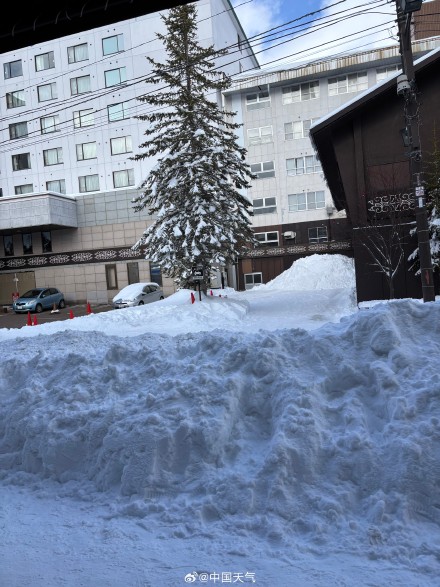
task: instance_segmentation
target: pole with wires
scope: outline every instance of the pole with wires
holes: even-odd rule
[[[420,9],[423,0],[396,0],[397,19],[402,67],[403,74],[397,77],[397,93],[404,98],[404,106],[405,126],[403,133],[405,146],[409,147],[410,179],[410,187],[415,199],[416,219],[422,291],[424,302],[435,301],[433,274],[430,245],[430,239],[424,188],[422,178],[422,154],[419,129],[420,119],[420,109],[417,95],[418,91],[416,86],[411,41],[411,20],[412,12]]]

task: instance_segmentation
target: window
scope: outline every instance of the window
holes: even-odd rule
[[[32,234],[30,233],[23,233],[22,236],[23,254],[32,254],[33,252],[32,239]]]
[[[330,96],[347,93],[363,91],[368,88],[368,77],[366,72],[364,73],[358,73],[335,77],[328,80],[328,92]]]
[[[271,213],[276,212],[276,197],[267,197],[265,198],[253,199],[253,211],[254,215]]]
[[[112,264],[113,265],[105,265],[106,275],[107,289],[110,290],[114,289],[112,290],[118,289],[117,274],[116,269],[116,265]]]
[[[268,90],[264,90],[259,92],[246,95],[246,106],[247,110],[251,110],[263,108],[270,107],[270,96]]]
[[[289,176],[301,175],[306,174],[317,173],[321,171],[321,166],[319,161],[315,155],[302,157],[289,159],[286,160],[286,169]]]
[[[70,79],[70,83],[71,95],[77,95],[90,92],[91,90],[91,84],[90,75],[82,76]]]
[[[123,51],[124,47],[123,38],[123,34],[119,34],[113,36],[107,37],[102,39],[102,46],[103,56],[113,54],[118,52]]]
[[[319,86],[319,82],[315,81],[286,87],[282,89],[282,101],[283,105],[304,101],[306,101],[319,98],[320,93]]]
[[[272,126],[264,126],[264,127],[248,129],[247,133],[248,137],[248,143],[249,145],[266,143],[273,142],[273,131]]]
[[[262,244],[278,245],[279,243],[279,236],[278,231],[273,231],[275,232],[267,232],[255,233],[254,235],[258,242]]]
[[[33,184],[25,184],[23,185],[16,186],[15,185],[14,190],[15,195],[20,195],[28,193],[32,193],[34,191],[33,186]]]
[[[53,83],[45,84],[38,86],[37,87],[38,101],[41,102],[56,99],[58,98],[56,84],[54,81]]]
[[[76,111],[73,114],[73,120],[75,128],[79,128],[94,125],[94,111],[95,110],[91,109]]]
[[[325,207],[325,196],[324,191],[309,191],[311,192],[304,193],[292,194],[288,195],[289,212],[293,212],[306,210],[310,210],[321,209]]]
[[[383,81],[384,80],[393,75],[397,72],[399,68],[395,65],[381,68],[376,69],[376,78],[377,82]]]
[[[48,191],[60,193],[65,194],[66,192],[65,180],[63,179],[59,179],[61,180],[51,180],[46,182],[46,190]]]
[[[93,175],[83,176],[79,177],[79,189],[80,193],[95,191],[99,191],[99,177],[98,173]]]
[[[257,179],[275,177],[274,165],[274,161],[268,161],[266,162],[258,163],[250,165],[251,172],[257,176]]]
[[[124,119],[129,118],[129,108],[127,103],[117,103],[119,104],[114,104],[107,106],[108,114],[108,122],[118,121]]]
[[[151,265],[150,267],[151,281],[158,284],[160,286],[162,286],[162,274],[161,269],[159,265]]]
[[[284,126],[285,139],[288,140],[299,139],[304,138],[308,138],[311,125],[318,119],[307,119],[307,120],[285,123]]]
[[[54,57],[54,52],[53,51],[35,56],[35,70],[40,71],[56,67],[55,66]]]
[[[72,46],[67,48],[68,63],[70,64],[86,60],[88,60],[88,47],[87,43],[83,43],[78,45]]]
[[[47,166],[63,163],[63,157],[62,148],[60,147],[58,148],[54,148],[46,150],[43,150],[44,165]]]
[[[105,86],[106,88],[126,82],[126,67],[116,68],[118,69],[109,70],[104,72],[105,80]]]
[[[20,153],[22,154],[17,154],[12,156],[12,163],[13,171],[28,169],[32,168],[31,167],[30,153]]]
[[[127,265],[127,270],[128,284],[138,283],[140,282],[139,273],[139,264],[136,262],[128,262]]]
[[[132,152],[132,136],[127,136],[123,137],[114,138],[110,139],[110,146],[112,155],[125,153]]]
[[[52,251],[52,243],[51,232],[49,231],[45,231],[41,232],[41,238],[42,252],[45,253],[51,253]]]
[[[113,172],[113,184],[115,188],[124,187],[134,185],[135,182],[134,177],[134,169],[129,169],[123,170]]]
[[[96,142],[90,142],[88,143],[76,144],[76,150],[77,160],[79,161],[83,160],[96,158],[97,154],[97,147]]]
[[[258,285],[262,284],[262,273],[250,273],[248,274],[244,274],[245,288],[246,290],[251,289],[255,286]]]
[[[5,256],[14,256],[14,252],[13,237],[12,235],[5,235],[3,236],[3,240],[4,252]]]
[[[9,79],[15,77],[17,77],[23,75],[22,65],[22,61],[20,60],[14,60],[16,61],[9,62],[4,64],[4,79]]]
[[[316,227],[314,228],[310,228],[308,229],[308,233],[309,243],[315,243],[328,242],[327,229],[327,227]]]
[[[9,127],[9,135],[11,140],[19,138],[28,136],[28,127],[27,122],[20,122],[18,123],[10,124]]]
[[[59,115],[55,115],[51,116],[40,118],[40,126],[42,134],[47,134],[59,131]]]
[[[26,105],[25,100],[24,90],[19,90],[12,92],[6,93],[6,100],[7,108],[9,109],[24,106]]]

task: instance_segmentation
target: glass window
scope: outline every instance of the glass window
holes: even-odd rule
[[[40,71],[56,67],[55,66],[54,57],[54,52],[53,51],[35,56],[35,70]]]
[[[55,115],[53,116],[49,116],[40,118],[40,126],[42,134],[48,134],[54,132],[59,131],[59,115]]]
[[[90,142],[88,143],[76,144],[76,153],[78,161],[83,160],[97,158],[97,146],[96,142]]]
[[[305,210],[310,210],[321,209],[325,207],[325,195],[324,191],[309,191],[311,192],[304,193],[292,194],[288,195],[289,212],[293,212]]]
[[[278,245],[279,241],[279,236],[278,231],[273,231],[275,232],[265,232],[255,233],[254,235],[258,242],[262,244]]]
[[[66,192],[66,187],[64,178],[59,180],[51,180],[46,182],[46,190],[48,191],[65,194]]]
[[[7,79],[20,76],[23,75],[22,65],[22,61],[20,60],[16,60],[4,64],[4,78]]]
[[[58,148],[54,148],[46,150],[43,150],[44,165],[47,166],[63,163],[63,157],[62,148],[60,147]]]
[[[129,169],[123,170],[113,172],[113,184],[115,188],[119,188],[134,185],[135,182],[134,177],[134,169]]]
[[[18,122],[20,123],[10,124],[9,127],[9,135],[11,140],[19,138],[28,136],[28,127],[27,122]]]
[[[105,86],[106,88],[126,82],[126,67],[116,68],[118,69],[109,70],[104,72],[105,80]]]
[[[319,98],[320,91],[319,90],[319,82],[315,81],[297,85],[289,86],[282,89],[282,101],[283,105],[304,101],[306,101]]]
[[[4,252],[5,256],[14,256],[14,252],[13,237],[12,235],[5,235],[3,236],[3,240]]]
[[[21,170],[26,169],[30,169],[31,167],[30,153],[20,153],[22,154],[17,154],[12,156],[12,163],[13,171]]]
[[[6,100],[7,108],[9,109],[24,106],[26,105],[25,101],[25,97],[24,90],[20,90],[12,92],[6,93]]]
[[[248,129],[247,133],[248,135],[248,141],[249,145],[266,143],[273,142],[273,131],[272,126],[265,126],[263,127]]]
[[[253,200],[253,211],[254,215],[272,213],[276,212],[276,197],[267,197],[265,198],[259,198]]]
[[[114,138],[110,139],[110,146],[112,155],[125,153],[132,152],[132,136],[127,136],[123,137]]]
[[[284,126],[285,139],[288,140],[299,139],[304,138],[308,138],[310,129],[311,126],[316,119],[307,119],[307,120],[285,123]]]
[[[123,51],[124,47],[123,38],[123,34],[119,34],[108,37],[102,39],[102,46],[103,56]]]
[[[92,175],[82,176],[78,178],[79,180],[79,189],[80,193],[95,191],[99,191],[99,176],[97,173]]]
[[[380,68],[379,67],[376,71],[376,78],[377,82],[380,82],[395,74],[398,70],[399,69],[396,64],[395,66],[391,66]]]
[[[158,284],[160,286],[162,286],[162,274],[160,266],[156,265],[151,265],[150,270],[151,277],[151,281]]]
[[[71,95],[77,95],[90,92],[91,90],[91,80],[90,75],[86,75],[70,79],[70,83]]]
[[[263,162],[250,165],[251,172],[257,176],[257,179],[275,177],[274,165],[274,161],[266,161],[268,162]]]
[[[246,95],[246,106],[247,110],[251,110],[263,108],[270,106],[270,95],[268,90],[264,90],[259,92]]]
[[[317,227],[313,228],[308,228],[308,233],[309,243],[317,243],[328,242],[327,227]]]
[[[107,106],[108,114],[108,121],[112,122],[113,121],[118,121],[124,119],[129,118],[129,108],[127,103],[120,103]]]
[[[113,290],[118,289],[117,273],[116,269],[116,265],[112,264],[113,265],[105,265],[106,275],[107,289],[109,290]]]
[[[317,173],[322,171],[320,162],[315,155],[310,156],[288,159],[286,161],[286,170],[288,175],[291,176],[307,174],[313,173]]]
[[[67,48],[68,62],[69,64],[78,62],[88,60],[88,47],[87,43],[83,43],[78,45],[69,47]]]
[[[58,98],[56,84],[54,81],[53,83],[45,84],[38,86],[37,87],[38,101],[41,102],[56,99]]]
[[[76,111],[73,114],[73,120],[75,128],[79,128],[94,125],[94,111],[95,110],[91,109]]]
[[[328,92],[330,96],[335,95],[362,91],[368,88],[368,77],[366,72],[362,73],[357,73],[340,76],[333,78],[329,78],[328,83]]]
[[[249,274],[244,274],[245,288],[246,290],[251,289],[255,286],[263,283],[262,280],[262,273],[247,273]]]
[[[52,243],[51,232],[49,231],[43,231],[42,230],[41,235],[42,253],[51,253],[52,251]]]
[[[15,195],[20,195],[28,193],[32,193],[34,191],[33,186],[33,184],[24,184],[22,185],[16,186],[14,187],[14,191]]]
[[[22,236],[23,254],[32,254],[33,252],[32,239],[32,234],[30,233],[23,233]]]

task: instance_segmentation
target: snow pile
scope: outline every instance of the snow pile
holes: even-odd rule
[[[268,289],[297,290],[301,291],[308,290],[321,290],[345,288],[350,289],[355,288],[355,281],[354,260],[344,255],[336,254],[317,254],[302,258],[295,261],[290,268],[274,279],[261,287]]]

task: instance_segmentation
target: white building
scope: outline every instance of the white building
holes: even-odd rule
[[[142,234],[149,220],[147,213],[134,213],[131,200],[151,167],[152,161],[130,161],[143,141],[144,125],[134,117],[145,112],[148,107],[137,100],[138,96],[158,89],[145,81],[151,72],[146,54],[160,62],[167,57],[155,34],[166,30],[159,13],[154,13],[2,54],[3,94],[0,100],[0,191],[0,302],[8,305],[16,288],[21,293],[32,286],[54,285],[64,292],[67,302],[108,302],[120,288],[130,283],[150,279],[162,282],[161,274],[131,248]],[[230,74],[257,67],[258,63],[246,43],[245,36],[228,0],[199,0],[196,5],[200,42],[219,48],[234,47],[232,55],[219,60],[218,66]],[[174,292],[173,280],[163,278],[165,293]]]
[[[247,258],[240,260],[237,270],[238,288],[242,289],[271,280],[290,266],[294,260],[302,256],[319,252],[352,254],[349,222],[344,211],[336,212],[318,160],[315,155],[309,135],[310,126],[316,121],[388,77],[401,68],[400,48],[396,45],[392,47],[323,59],[318,61],[244,73],[235,77],[234,85],[224,93],[225,104],[230,110],[238,112],[238,121],[243,122],[242,141],[248,152],[248,160],[257,176],[248,194],[253,203],[253,227],[262,245]],[[414,55],[419,56],[438,46],[440,42],[439,37],[415,43],[413,47]],[[402,127],[405,125],[402,105]]]

